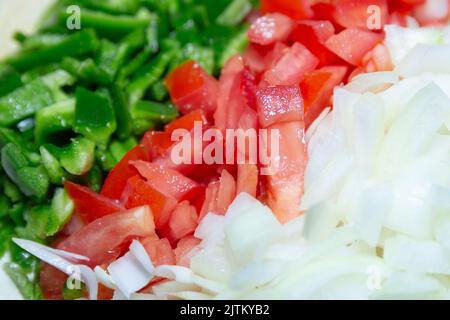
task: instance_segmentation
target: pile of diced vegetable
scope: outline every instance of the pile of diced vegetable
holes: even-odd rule
[[[171,104],[163,80],[172,69],[187,60],[194,60],[212,75],[217,75],[226,60],[247,46],[247,25],[244,20],[254,6],[253,0],[59,0],[43,18],[39,31],[31,35],[16,33],[15,37],[21,46],[20,51],[0,63],[0,139],[1,157],[0,180],[0,257],[9,250],[11,261],[4,268],[26,298],[39,298],[43,295],[35,280],[40,265],[38,260],[9,241],[13,235],[44,243],[56,240],[56,236],[72,215],[75,206],[62,187],[65,181],[73,181],[99,191],[105,176],[139,140],[144,132],[158,128],[178,117],[178,109]],[[66,10],[71,4],[81,7],[81,30],[69,30],[66,20],[74,18],[73,12]]]

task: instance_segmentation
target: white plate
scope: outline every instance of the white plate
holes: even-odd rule
[[[12,39],[12,35],[18,30],[27,33],[31,33],[40,16],[53,1],[54,0],[0,0],[0,58],[12,53],[16,50],[16,45]],[[2,266],[9,258],[5,257],[0,260],[0,300],[13,300],[22,299],[21,295],[4,271]]]

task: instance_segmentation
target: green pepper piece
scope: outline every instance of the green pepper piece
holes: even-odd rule
[[[138,136],[142,135],[143,134],[147,131],[155,128],[155,124],[153,121],[144,119],[137,119],[133,121],[133,133]]]
[[[40,145],[46,142],[49,136],[55,133],[71,129],[73,125],[74,121],[75,113],[75,99],[69,99],[69,100],[58,102],[46,108],[40,110],[36,113],[35,124],[35,135],[36,143]]]
[[[1,221],[0,219],[0,256],[1,258],[4,254],[9,248],[10,241],[9,241],[14,232],[14,225],[11,221],[6,219],[2,219]]]
[[[143,98],[147,90],[162,77],[168,65],[177,52],[174,50],[169,50],[160,54],[153,60],[148,64],[142,67],[142,69],[130,83],[127,89],[130,99],[130,105],[132,105]]]
[[[0,65],[0,97],[5,95],[9,93],[22,86],[22,82],[19,74],[11,67],[7,65]]]
[[[25,219],[24,221],[25,204],[23,203],[17,203],[12,206],[9,211],[9,215],[12,221],[14,221],[15,225],[20,226],[22,226],[26,224]]]
[[[8,212],[11,204],[9,198],[5,195],[0,195],[0,219],[4,218],[4,217],[8,216]]]
[[[140,0],[78,0],[78,2],[84,6],[97,10],[103,11],[108,13],[117,14],[134,14],[138,9],[140,4]]]
[[[47,204],[36,206],[29,209],[24,213],[24,217],[27,224],[24,231],[27,238],[31,239],[42,240],[46,238],[46,229],[48,224],[49,218],[52,212],[51,205]]]
[[[23,151],[17,146],[11,143],[9,143],[2,148],[1,153],[1,160],[3,168],[9,177],[20,189],[26,196],[33,197],[40,199],[46,195],[49,187],[49,179],[45,170],[43,167],[33,167],[31,163],[27,158]]]
[[[39,157],[35,157],[38,155],[34,152],[35,150],[34,145],[30,142],[26,140],[19,134],[12,129],[4,128],[0,128],[0,149],[7,144],[12,143],[20,148],[24,153],[29,161],[33,164],[39,164]]]
[[[116,131],[116,121],[114,111],[108,98],[80,87],[76,88],[76,106],[74,127],[74,131],[81,134],[99,144],[106,145],[110,137]]]
[[[159,48],[159,16],[155,13],[151,13],[150,18],[149,24],[146,31],[147,35],[147,46],[150,50],[153,54],[154,53],[158,52]]]
[[[11,279],[19,290],[22,295],[25,299],[32,300],[38,300],[42,299],[42,292],[38,284],[34,281],[29,280],[28,275],[22,270],[18,264],[12,263],[6,263],[3,268],[6,273]]]
[[[15,203],[21,200],[22,200],[23,197],[20,191],[15,184],[10,181],[6,176],[2,180],[4,193],[9,199],[12,203]]]
[[[149,120],[153,122],[158,122],[167,123],[175,119],[178,115],[178,110],[174,105],[170,104],[166,104],[148,101],[138,101],[132,108],[131,112],[134,119],[140,119]]]
[[[64,34],[58,34],[44,33],[42,34],[37,34],[26,36],[22,40],[22,50],[26,51],[39,50],[39,49],[55,45],[68,38],[68,35]]]
[[[123,66],[119,72],[119,80],[120,82],[124,82],[127,78],[133,74],[152,56],[152,52],[150,48],[144,48],[140,53],[125,65]]]
[[[0,99],[0,126],[9,126],[18,122],[19,121],[31,116],[38,110],[50,105],[54,102],[51,90],[46,86],[42,80],[38,79],[19,88]]]
[[[80,288],[78,289],[69,289],[67,285],[67,280],[64,285],[64,287],[62,291],[64,300],[74,300],[79,299],[85,296],[86,296],[86,288],[84,283],[80,283]]]
[[[103,173],[101,169],[98,165],[94,165],[88,174],[88,184],[91,190],[95,192],[100,192],[102,187],[103,179]]]
[[[45,236],[52,236],[56,234],[67,224],[71,217],[73,213],[74,209],[74,203],[62,187],[55,191],[54,197],[53,195],[51,206],[51,210],[49,215],[47,224],[45,230]]]
[[[211,48],[205,47],[200,46],[195,44],[190,43],[183,47],[181,54],[182,56],[181,63],[188,60],[193,60],[197,62],[204,70],[211,74],[213,73],[215,65],[214,56],[214,52]]]
[[[116,141],[112,142],[109,148],[110,151],[112,155],[115,159],[117,163],[124,157],[127,152],[137,145],[137,142],[135,138],[132,137],[122,142],[118,141]]]
[[[122,38],[133,31],[140,28],[145,28],[149,22],[148,11],[144,11],[138,12],[135,16],[119,15],[113,15],[102,12],[95,11],[87,9],[83,9],[80,19],[81,19],[81,24],[83,28],[93,28],[99,36],[114,40],[117,40]],[[60,13],[60,24],[65,26],[67,19],[70,15],[65,10]]]
[[[69,72],[76,77],[88,84],[92,84],[107,85],[111,83],[113,79],[106,71],[102,69],[97,66],[92,58],[89,58],[83,61],[78,60],[73,58],[68,57],[64,58],[61,64],[62,68]]]
[[[71,143],[61,148],[50,144],[45,145],[45,148],[55,157],[59,160],[59,162],[64,169],[71,174],[79,176],[84,174],[88,172],[92,167],[94,160],[95,143],[88,139],[83,137],[76,137],[78,138],[71,139]]]
[[[242,28],[235,36],[231,37],[224,47],[221,49],[220,54],[218,60],[218,66],[220,69],[224,67],[225,64],[231,57],[244,50],[248,45],[247,28]]]
[[[21,267],[21,269],[27,273],[30,273],[37,269],[37,264],[39,264],[39,260],[31,254],[28,252],[24,250],[12,241],[10,241],[9,250],[11,261],[17,264]]]
[[[26,71],[38,65],[43,65],[55,62],[59,62],[62,58],[69,56],[77,56],[94,51],[98,45],[98,41],[96,36],[91,30],[84,30],[79,32],[78,32],[56,44],[44,47],[37,51],[23,52],[7,60],[6,63],[10,64],[19,71]],[[84,11],[82,16],[85,16]]]
[[[117,124],[117,136],[121,139],[126,139],[131,134],[132,128],[132,121],[131,116],[129,110],[127,98],[123,89],[119,87],[118,83],[114,83],[109,89],[109,93],[111,97]]]
[[[245,18],[251,11],[252,7],[250,0],[233,0],[219,16],[217,17],[216,22],[217,24],[227,26],[235,26],[242,22]]]
[[[160,102],[164,100],[168,97],[168,92],[166,87],[163,81],[162,80],[158,80],[151,88],[151,97],[155,100]]]
[[[42,163],[45,168],[46,169],[50,179],[51,183],[57,185],[62,185],[64,181],[65,175],[64,171],[61,166],[61,165],[56,157],[51,153],[43,146],[42,147],[41,145],[40,150],[42,161]]]

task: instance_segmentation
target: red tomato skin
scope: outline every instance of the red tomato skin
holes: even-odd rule
[[[194,181],[186,177],[177,171],[154,163],[142,161],[133,162],[133,164],[141,175],[147,180],[147,184],[167,197],[172,197],[179,201],[188,193],[193,189],[197,188],[198,184]]]
[[[294,121],[303,121],[303,114],[304,110],[303,105],[303,100],[298,86],[269,86],[271,87],[257,89],[257,99],[259,122],[264,129],[275,123]]]
[[[209,119],[212,116],[216,108],[216,104],[218,84],[216,79],[203,70],[195,61],[188,61],[178,67],[169,74],[165,80],[165,84],[171,96],[172,100],[182,113],[185,114],[198,109],[202,110]]]
[[[165,126],[165,132],[169,134],[172,134],[175,130],[180,129],[184,129],[190,131],[192,130],[197,122],[199,122],[205,125],[207,124],[207,120],[202,110],[196,110],[189,113],[174,120]]]
[[[176,241],[188,235],[193,234],[198,225],[198,216],[195,207],[189,205],[189,201],[184,201],[179,203],[172,213],[170,219],[168,223],[168,230],[170,234],[170,238]]]
[[[149,154],[140,144],[130,150],[121,160],[110,172],[107,177],[104,183],[101,191],[101,195],[115,200],[119,200],[126,185],[128,179],[136,174],[137,172],[135,168],[129,164],[130,161],[141,160],[149,160]]]
[[[261,10],[263,14],[271,12],[278,12],[290,17],[290,18],[298,20],[299,19],[307,19],[312,17],[313,13],[311,9],[309,1],[303,0],[291,1],[293,0],[261,0]]]
[[[62,290],[66,281],[67,281],[68,276],[64,273],[50,265],[45,263],[41,263],[41,267],[39,279],[39,283],[43,293],[44,298],[47,300],[63,300],[63,295]]]
[[[305,127],[308,128],[327,106],[331,106],[331,95],[332,97],[334,87],[338,85],[343,81],[346,74],[347,74],[348,68],[344,66],[328,66],[313,72],[307,75],[304,80],[300,83],[300,87],[304,101],[305,109]]]
[[[70,197],[74,202],[75,210],[84,222],[85,223],[89,223],[98,219],[124,210],[124,207],[118,203],[102,195],[96,193],[86,187],[78,185],[69,181],[64,182],[65,189]]]
[[[356,66],[360,65],[364,56],[379,43],[383,40],[383,36],[380,34],[355,28],[349,28],[329,38],[326,42],[327,48],[349,63]]]
[[[167,197],[148,184],[139,174],[129,179],[129,180],[122,196],[122,201],[127,209],[134,208],[145,205],[149,205],[152,210],[156,225],[159,226],[165,223],[164,219],[173,209],[176,205],[177,201],[171,197]]]
[[[303,20],[298,22],[291,36],[292,41],[300,42],[315,56],[319,59],[319,63],[317,67],[333,64],[341,64],[345,63],[344,61],[332,52],[325,46],[325,42],[332,36],[335,34],[335,28],[331,22],[324,20]]]
[[[269,45],[273,44],[277,42],[282,42],[287,40],[294,26],[294,22],[288,17],[282,14],[278,13],[269,13],[257,19],[251,26],[248,32],[248,37],[251,43],[255,43],[261,45]]]
[[[281,58],[272,69],[266,71],[262,80],[271,86],[284,85],[297,85],[307,73],[312,71],[316,68],[320,61],[303,45],[297,42],[296,42]]]
[[[79,230],[60,243],[57,248],[63,250],[79,254],[89,258],[88,266],[93,267],[104,264],[108,264],[116,259],[121,252],[123,244],[125,245],[134,238],[146,237],[152,235],[155,231],[154,217],[149,207],[143,207],[114,214],[98,219]]]
[[[243,56],[245,60],[246,64],[254,73],[258,75],[264,71],[265,69],[265,63],[264,58],[267,53],[268,49],[269,48],[264,48],[255,44],[250,44],[243,55]]]
[[[279,152],[280,158],[278,170],[272,174],[265,176],[267,183],[266,187],[267,197],[267,203],[281,223],[285,223],[301,215],[300,208],[300,200],[303,194],[303,187],[304,173],[307,161],[307,152],[304,137],[304,126],[303,122],[297,121],[272,125],[269,129],[279,130],[280,137],[279,144]],[[271,151],[269,145],[269,153]]]
[[[201,240],[191,235],[183,238],[179,241],[175,250],[174,251],[176,259],[176,264],[180,266],[189,267],[190,263],[193,253],[195,253],[195,248],[200,244]]]
[[[162,240],[157,237],[149,237],[143,239],[140,241],[146,250],[151,259],[152,263],[156,266],[163,265],[174,265],[176,262],[175,255],[168,239],[163,238]]]
[[[333,13],[334,20],[342,26],[346,28],[359,28],[369,30],[380,30],[387,23],[388,17],[388,5],[387,0],[335,0],[335,9]],[[369,11],[370,8],[375,8],[376,14],[380,13],[380,24],[377,26],[368,25],[372,20],[371,18],[374,13],[373,11]]]

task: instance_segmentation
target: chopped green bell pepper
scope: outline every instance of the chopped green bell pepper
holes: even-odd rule
[[[20,75],[11,67],[7,65],[0,65],[0,97],[5,95],[9,93],[22,86],[22,83]]]
[[[95,34],[89,30],[83,30],[72,35],[55,44],[43,47],[36,51],[31,51],[29,52],[25,51],[7,60],[6,63],[10,64],[19,71],[25,71],[39,65],[49,64],[55,62],[59,62],[63,58],[69,56],[77,56],[94,51],[98,45],[98,40]]]
[[[113,107],[112,107],[109,99],[101,95],[80,87],[76,91],[76,105],[74,127],[74,131],[83,135],[93,141],[99,144],[106,145],[111,136],[115,131],[117,126]]]
[[[63,131],[71,129],[73,125],[75,116],[75,99],[71,99],[62,101],[40,110],[36,113],[35,122],[35,139],[37,144],[40,145],[48,141],[48,137],[53,134]]]

